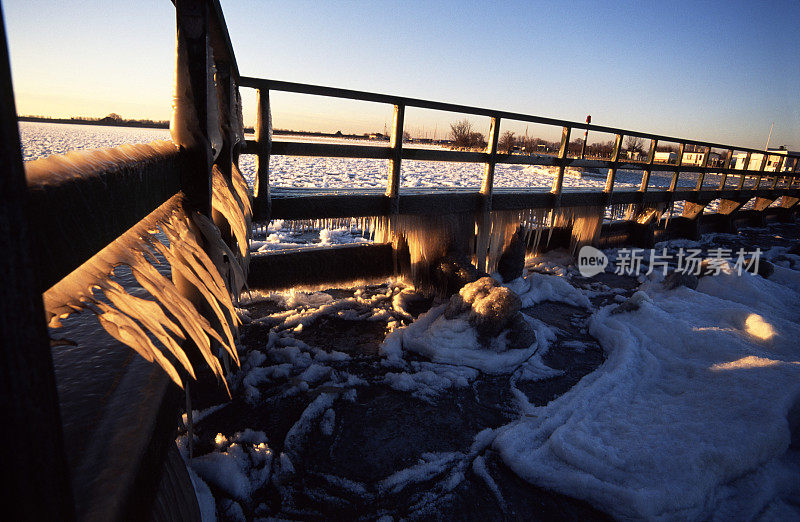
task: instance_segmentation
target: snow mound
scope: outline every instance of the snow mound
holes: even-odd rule
[[[703,278],[696,291],[685,287],[667,291],[654,279],[640,288],[651,298],[642,301],[638,310],[611,315],[612,305],[597,311],[590,321],[590,333],[600,341],[608,356],[606,362],[567,393],[502,430],[493,445],[509,467],[527,481],[588,501],[618,518],[674,519],[751,519],[763,513],[784,513],[800,493],[800,458],[789,447],[798,443],[797,419],[800,406],[799,296],[793,290],[751,274],[737,275],[726,269],[719,276]]]
[[[591,309],[591,304],[588,298],[572,285],[563,277],[532,272],[526,276],[516,279],[504,285],[520,296],[523,308],[530,307],[545,301],[560,302],[583,308]]]

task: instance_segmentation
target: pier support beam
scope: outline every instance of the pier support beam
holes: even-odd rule
[[[28,223],[27,189],[22,159],[3,18],[0,12],[0,164],[4,165],[0,179],[0,273],[4,274],[0,288],[0,416],[4,420],[0,442],[2,453],[2,474],[5,478],[3,515],[6,520],[74,520],[75,516],[62,431],[62,425],[49,339],[36,268],[31,260],[35,259]]]

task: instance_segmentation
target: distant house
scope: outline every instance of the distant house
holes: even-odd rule
[[[654,161],[659,162],[668,163],[672,163],[676,161],[677,157],[677,153],[670,151],[665,151],[661,152],[655,152]]]
[[[784,148],[768,149],[770,155],[765,166],[765,171],[772,172],[776,171],[780,164],[780,171],[783,172],[791,171],[793,167],[793,163],[791,159],[786,159],[790,156],[799,156],[800,152],[789,151]],[[764,157],[764,153],[752,153],[746,170],[752,170],[756,171],[760,170]],[[734,161],[731,168],[740,169],[744,169],[747,156],[747,152],[739,152],[734,155]]]
[[[704,152],[686,152],[683,154],[682,165],[702,166],[704,162],[706,153]],[[718,153],[710,151],[707,165],[710,167],[718,167],[722,165],[723,161],[723,157]]]
[[[643,155],[641,151],[636,151],[628,150],[626,154],[627,154],[627,158],[634,161],[640,161],[643,159]]]
[[[388,138],[384,135],[385,134],[380,133],[373,133],[368,135],[369,140],[384,140]]]

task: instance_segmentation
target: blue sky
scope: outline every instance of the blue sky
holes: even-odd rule
[[[743,146],[764,147],[771,123],[776,124],[771,143],[800,150],[800,36],[800,2],[482,2],[285,2],[221,0],[242,74],[404,95],[581,121],[590,113],[594,123]],[[174,42],[174,9],[168,0],[132,2],[4,0],[18,110],[21,114],[100,115],[116,112],[128,117],[169,118]],[[388,106],[363,103],[336,103],[310,96],[276,95],[273,99],[275,127],[363,132],[382,129],[392,113]],[[406,117],[413,134],[443,135],[448,123],[461,116],[414,110]],[[252,118],[253,93],[244,92],[246,118]],[[479,131],[489,123],[475,118]],[[504,127],[522,133],[525,125]]]

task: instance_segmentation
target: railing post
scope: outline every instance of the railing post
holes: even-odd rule
[[[676,167],[668,189],[669,192],[673,192],[676,190],[679,177],[680,173],[680,167],[682,166],[682,162],[685,150],[685,143],[680,143],[679,149],[676,161]]]
[[[747,175],[745,173],[749,171],[749,166],[751,159],[752,153],[748,151],[746,155],[743,167],[743,172],[736,188],[737,192],[743,190]]]
[[[75,520],[75,513],[62,431],[62,425],[50,344],[35,262],[37,255],[33,248],[28,216],[28,193],[20,147],[20,143],[3,18],[0,11],[0,163],[4,166],[0,178],[0,271],[3,275],[0,285],[0,388],[0,417],[3,421],[2,431],[4,491],[3,515],[6,520]]]
[[[724,190],[727,179],[728,173],[728,169],[729,171],[733,160],[734,149],[728,149],[727,156],[723,166],[722,178],[719,186],[719,190]]]
[[[777,184],[781,169],[783,168],[783,164],[784,162],[785,156],[781,155],[779,158],[778,163],[775,170],[775,175],[772,183],[770,186],[771,189],[775,189]]]
[[[613,190],[615,178],[615,176],[617,169],[616,163],[618,162],[623,140],[623,134],[616,134],[614,148],[610,160],[615,163],[608,171],[604,192],[610,196]]]
[[[699,173],[697,185],[694,191],[701,191],[703,185],[707,167],[708,167],[709,159],[711,150],[711,146],[706,146],[704,155],[701,166],[703,170]]]
[[[211,67],[208,42],[209,22],[208,3],[203,0],[176,0],[178,70],[176,74],[176,101],[181,109],[176,111],[171,130],[173,141],[179,146],[187,150],[189,159],[181,172],[181,188],[185,195],[185,203],[188,211],[197,211],[207,216],[211,216],[211,168],[213,157],[209,135],[210,125],[218,125],[218,122],[210,122],[208,109],[213,87],[213,80],[210,76]],[[216,102],[215,94],[212,99]]]
[[[646,160],[647,167],[644,169],[641,184],[639,191],[643,193],[647,191],[651,174],[652,166],[654,162],[655,153],[658,141],[655,139],[651,139],[651,143]]]
[[[269,178],[269,169],[272,141],[272,123],[268,88],[257,89],[257,110],[255,130],[255,137],[257,145],[256,170],[256,176],[254,190],[254,207],[253,212],[255,220],[268,222],[271,214],[271,198]]]
[[[760,189],[761,180],[765,171],[766,166],[769,156],[769,155],[766,151],[763,153],[763,157],[759,169],[754,190]]]
[[[485,172],[481,190],[482,195],[488,210],[491,210],[491,199],[492,195],[497,151],[497,146],[499,138],[500,122],[500,117],[492,117],[491,122],[489,136],[489,140],[486,151],[488,155],[488,160],[485,166]]]
[[[560,147],[558,154],[559,166],[558,174],[553,184],[551,191],[552,194],[556,195],[557,201],[560,201],[563,185],[563,179],[566,167],[565,163],[565,159],[567,155],[571,128],[565,125],[562,129],[562,135]]]
[[[387,182],[387,189],[385,194],[389,201],[389,215],[399,214],[399,191],[401,179],[402,144],[403,142],[405,105],[395,105],[394,110],[392,128],[390,140],[391,155],[389,176]]]
[[[796,157],[794,160],[792,171],[791,171],[793,175],[790,178],[789,184],[788,184],[787,188],[792,188],[794,184],[796,176],[794,174],[798,173],[798,169],[800,166],[800,158]]]

